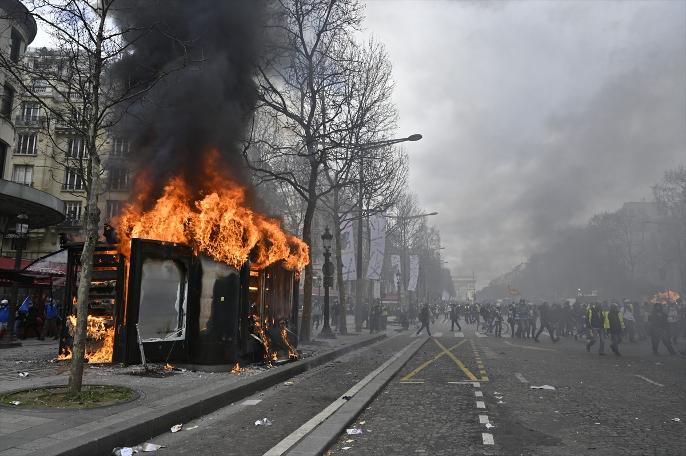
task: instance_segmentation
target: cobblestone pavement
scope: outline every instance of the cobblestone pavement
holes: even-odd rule
[[[686,455],[686,360],[679,356],[653,356],[647,342],[622,345],[623,357],[598,356],[596,352],[587,353],[582,342],[567,338],[556,344],[542,336],[542,342],[477,335],[472,327],[463,328],[464,339],[455,336],[441,323],[431,329],[434,334],[442,332],[441,336],[425,344],[350,427],[362,428],[362,435],[342,435],[328,453],[332,455],[588,455]],[[554,386],[554,390],[530,388],[544,385]]]
[[[248,399],[221,409],[192,422],[184,423],[184,431],[165,434],[149,440],[154,443],[164,445],[163,455],[177,455],[200,454],[204,456],[217,455],[261,455],[326,407],[372,371],[412,341],[407,335],[400,335],[348,354],[329,363],[297,376],[286,383],[266,390]],[[272,423],[268,426],[256,426],[255,421],[266,418]],[[130,445],[137,442],[121,442]]]

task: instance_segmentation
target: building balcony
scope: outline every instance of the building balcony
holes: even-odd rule
[[[14,126],[18,128],[21,127],[26,127],[41,128],[45,126],[46,122],[46,116],[27,117],[21,116],[16,116],[15,119]]]

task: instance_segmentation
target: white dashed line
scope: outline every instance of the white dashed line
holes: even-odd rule
[[[473,387],[478,388],[480,387],[480,383],[478,382],[472,382]]]
[[[664,385],[641,375],[635,374],[635,376],[647,382],[655,385],[660,387],[664,387]]]
[[[398,383],[405,384],[422,384],[426,382],[422,381],[401,381]]]
[[[242,405],[251,406],[253,406],[258,404],[262,401],[259,399],[248,399],[243,402]]]
[[[483,401],[476,401],[476,407],[479,409],[485,409],[485,402]]]
[[[515,377],[522,383],[528,383],[528,382],[521,373],[514,373]]]
[[[476,397],[483,397],[483,392],[479,391],[475,391],[474,393]]]
[[[482,433],[482,438],[484,446],[485,445],[494,445],[494,439],[492,434],[488,433]]]
[[[479,415],[479,423],[481,424],[485,424],[489,423],[489,419],[487,415]]]

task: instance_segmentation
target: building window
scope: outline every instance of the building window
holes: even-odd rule
[[[37,133],[32,133],[30,134],[20,134],[18,137],[17,145],[15,149],[15,154],[26,155],[37,155]]]
[[[68,167],[65,170],[65,177],[63,187],[66,190],[84,190],[84,185],[83,180],[76,169]]]
[[[123,191],[128,189],[129,185],[129,174],[127,169],[123,168],[111,168],[109,171],[109,189],[113,191]]]
[[[33,181],[33,165],[14,165],[12,179],[14,182],[25,185],[32,185]]]
[[[50,89],[50,85],[49,85],[48,81],[41,79],[37,79],[32,82],[33,93],[48,93]]]
[[[40,113],[41,107],[40,103],[36,102],[23,102],[22,105],[22,114],[21,119],[25,122],[34,122],[39,120]]]
[[[65,224],[73,226],[81,223],[82,206],[81,201],[65,201]]]
[[[71,138],[68,140],[67,151],[67,157],[72,158],[81,159],[89,157],[85,148],[85,140],[82,138]]]
[[[23,42],[21,35],[17,30],[13,28],[11,32],[10,49],[10,60],[15,63],[19,63],[20,57],[21,49]]]
[[[13,88],[8,84],[3,85],[3,90],[2,99],[0,105],[0,115],[1,115],[9,119],[11,115],[13,106],[14,96],[15,93]]]
[[[121,211],[123,201],[119,200],[108,200],[106,207],[106,220],[110,221],[117,216]]]
[[[111,156],[122,157],[129,155],[129,143],[127,139],[121,138],[114,138],[113,141],[112,151]]]

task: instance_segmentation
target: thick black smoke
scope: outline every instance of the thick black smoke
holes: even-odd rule
[[[117,21],[122,30],[128,30],[124,37],[131,45],[127,57],[116,65],[115,75],[127,84],[142,87],[156,81],[151,90],[145,92],[126,108],[120,128],[132,143],[133,156],[152,185],[154,197],[171,176],[183,176],[198,191],[203,189],[203,159],[209,150],[217,149],[221,155],[221,172],[236,180],[247,183],[240,152],[240,142],[244,135],[246,122],[256,102],[255,67],[263,45],[264,2],[239,0],[166,0],[162,1],[140,0],[127,0],[119,4],[116,14]]]

